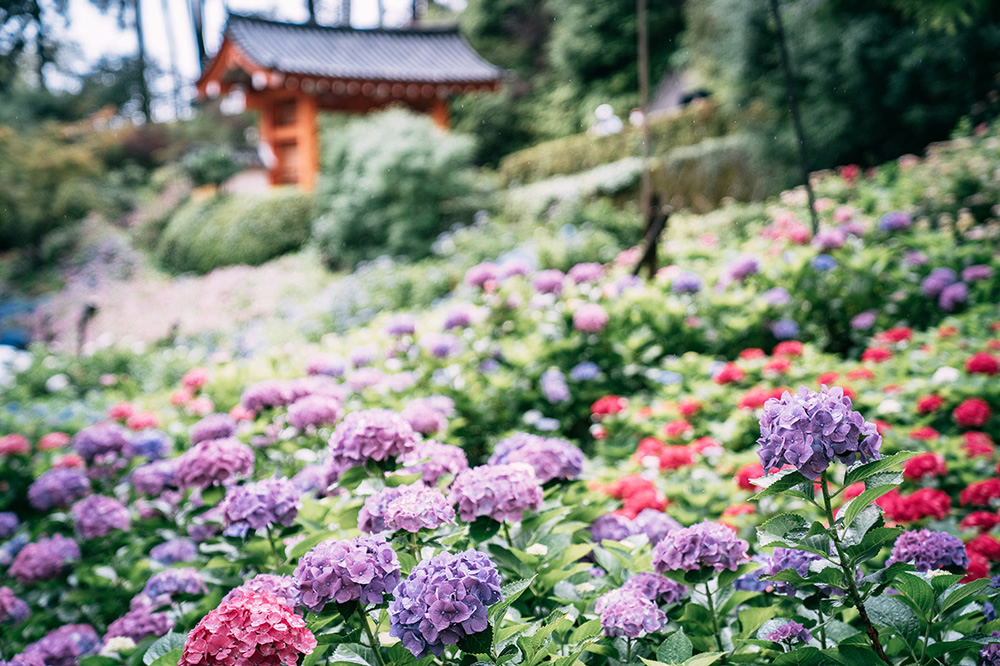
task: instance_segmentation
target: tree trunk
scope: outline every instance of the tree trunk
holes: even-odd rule
[[[176,119],[180,119],[182,111],[181,88],[182,86],[180,76],[177,66],[177,60],[176,45],[173,25],[169,11],[168,0],[161,0],[161,5],[166,32],[169,52],[171,75],[173,86],[173,101]]]
[[[147,123],[151,122],[151,106],[150,91],[146,75],[146,54],[144,36],[142,27],[141,6],[141,0],[132,0],[132,3],[135,15],[134,22],[138,46],[138,61],[140,77],[140,91],[142,99],[142,113]]]
[[[307,10],[309,16],[308,21],[311,24],[317,24],[316,13],[316,0],[306,0]]]
[[[207,60],[207,54],[204,37],[204,23],[203,6],[201,0],[191,0],[190,5],[194,32],[198,54],[199,71]]]

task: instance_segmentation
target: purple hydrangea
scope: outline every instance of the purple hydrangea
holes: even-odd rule
[[[946,267],[940,267],[932,270],[930,274],[922,281],[921,286],[922,293],[929,298],[937,298],[946,287],[957,282],[957,275],[954,270]]]
[[[105,536],[114,530],[128,530],[130,526],[130,518],[128,508],[116,499],[102,495],[92,495],[75,503],[72,509],[77,532],[83,539],[93,539]]]
[[[104,641],[114,637],[125,637],[130,638],[137,643],[148,637],[159,637],[169,632],[174,626],[174,621],[167,612],[154,612],[150,607],[140,607],[134,609],[130,609],[127,613],[110,624],[104,637]]]
[[[389,503],[400,496],[402,490],[398,487],[387,487],[366,498],[365,502],[358,515],[358,529],[369,534],[377,534],[388,530],[385,523],[385,513]]]
[[[69,563],[79,559],[81,555],[78,545],[73,540],[57,534],[49,538],[41,538],[36,542],[25,545],[15,557],[8,571],[9,575],[15,578],[23,584],[30,584],[59,577],[65,570]]]
[[[521,462],[531,466],[539,483],[545,483],[553,479],[575,479],[581,476],[583,469],[583,454],[581,450],[566,440],[555,438],[547,438],[526,433],[518,433],[501,441],[496,445],[494,454],[489,460],[489,464],[498,465]]]
[[[149,428],[138,432],[133,435],[131,441],[131,450],[136,455],[144,457],[149,460],[158,460],[163,458],[169,454],[172,446],[172,441],[169,435],[157,429]]]
[[[454,328],[465,328],[470,326],[473,322],[474,317],[476,313],[475,307],[467,303],[461,303],[450,308],[445,314],[443,325],[443,330],[450,330]]]
[[[597,282],[603,278],[605,273],[603,265],[595,262],[575,264],[568,272],[568,276],[575,284],[590,283]]]
[[[301,557],[294,573],[300,593],[301,604],[310,611],[319,612],[330,602],[344,603],[357,600],[362,604],[381,604],[385,596],[393,591],[400,579],[400,565],[395,552],[381,535],[363,535],[350,540],[323,542]]]
[[[419,343],[421,347],[434,357],[440,359],[448,358],[458,351],[460,344],[459,339],[454,335],[447,333],[430,332],[423,335],[420,339]]]
[[[169,568],[153,575],[148,579],[141,594],[143,601],[148,600],[158,604],[161,599],[169,603],[169,598],[175,594],[198,595],[207,593],[207,588],[201,573],[195,568],[189,567]]]
[[[767,640],[789,645],[801,643],[808,643],[812,638],[810,632],[801,624],[793,621],[789,621],[767,634]]]
[[[413,315],[407,314],[398,314],[391,317],[384,327],[385,334],[396,337],[402,337],[408,335],[413,335],[416,331],[417,320]]]
[[[348,356],[349,361],[355,368],[359,368],[371,365],[378,357],[379,353],[379,349],[377,345],[373,343],[354,346]]]
[[[818,271],[823,272],[834,269],[838,264],[837,260],[832,255],[822,253],[815,256],[812,261],[812,267]]]
[[[328,467],[321,463],[317,463],[305,467],[301,470],[293,477],[292,481],[302,493],[312,493],[323,495],[326,491],[330,484]]]
[[[918,251],[908,251],[904,257],[904,264],[908,267],[919,267],[927,265],[929,262],[929,258],[925,253]]]
[[[878,226],[881,231],[891,232],[900,231],[907,229],[912,225],[912,218],[906,212],[900,211],[893,211],[883,215],[879,222]]]
[[[316,427],[335,424],[339,419],[341,414],[341,401],[334,397],[320,394],[315,394],[300,398],[289,406],[287,415],[289,423],[302,432],[311,426]]]
[[[422,528],[435,529],[445,524],[455,524],[455,511],[445,496],[439,489],[425,486],[421,483],[400,487],[400,493],[385,505],[384,514],[384,524],[387,531],[404,530],[414,534]]]
[[[43,657],[39,653],[26,654],[22,653],[11,657],[10,661],[0,661],[0,666],[46,666],[46,663]]]
[[[641,594],[637,594],[634,588],[623,587],[606,593],[597,599],[595,610],[599,614],[603,633],[610,637],[623,636],[635,638],[661,630],[666,625],[666,616],[653,601]]]
[[[342,377],[346,371],[347,365],[346,360],[340,357],[328,356],[316,356],[307,364],[307,375],[314,376],[320,375],[332,377]]]
[[[963,281],[969,283],[978,281],[991,279],[993,275],[993,270],[991,266],[987,265],[974,265],[964,268],[961,275]]]
[[[872,329],[877,319],[878,310],[868,310],[857,315],[852,318],[850,323],[852,330],[860,331]]]
[[[229,489],[222,503],[223,521],[226,526],[245,526],[255,530],[268,528],[278,525],[289,526],[294,520],[301,505],[301,492],[292,481],[285,478],[270,478]]]
[[[442,431],[447,428],[448,422],[444,415],[424,399],[416,399],[407,404],[402,412],[402,416],[416,432],[427,435]]]
[[[237,424],[234,418],[226,413],[215,413],[207,416],[201,419],[190,428],[190,439],[192,444],[196,444],[206,440],[221,439],[232,437],[236,433]]]
[[[597,518],[591,525],[590,531],[592,540],[598,544],[604,540],[621,541],[636,533],[636,526],[634,522],[621,515],[613,513],[607,513]]]
[[[679,602],[687,596],[689,591],[688,587],[659,574],[645,572],[636,574],[627,580],[622,589],[637,592],[644,597],[656,603],[670,604]]]
[[[258,412],[268,408],[281,407],[285,406],[292,401],[291,392],[286,381],[275,379],[267,379],[255,383],[245,388],[241,396],[241,404],[247,409],[254,412]]]
[[[89,464],[100,458],[113,457],[124,454],[129,447],[130,439],[130,432],[115,422],[101,422],[83,429],[76,434],[73,439],[73,446],[77,453]]]
[[[969,290],[967,285],[962,282],[956,282],[943,288],[940,293],[938,299],[938,305],[941,310],[947,312],[952,312],[958,306],[967,302]]]
[[[174,486],[180,458],[155,461],[138,467],[132,473],[132,485],[137,494],[155,497],[160,495],[168,488]]]
[[[400,639],[403,646],[413,654],[416,659],[422,659],[430,653],[440,657],[446,645],[454,645],[464,638],[486,630],[488,626],[488,608],[503,599],[499,574],[490,559],[483,553],[471,549],[455,554],[445,552],[417,564],[409,575],[394,591],[394,600],[389,604],[390,634]]]
[[[673,518],[662,511],[651,508],[646,508],[639,512],[633,521],[634,531],[645,535],[648,539],[650,544],[656,544],[665,537],[668,532],[682,528],[681,524]]]
[[[532,286],[537,292],[558,295],[562,293],[565,276],[562,271],[555,269],[550,269],[537,272],[532,279]]]
[[[416,374],[410,370],[393,374],[386,376],[386,383],[390,390],[398,393],[403,392],[411,388],[416,384],[417,380]]]
[[[548,368],[542,375],[540,379],[540,386],[542,394],[550,404],[557,404],[566,402],[571,399],[571,394],[567,384],[565,375],[557,368]]]
[[[880,458],[879,449],[882,440],[874,424],[866,421],[860,413],[852,410],[852,403],[840,387],[824,388],[818,393],[803,387],[794,395],[785,392],[780,399],[772,398],[766,402],[760,421],[761,437],[757,440],[760,447],[758,454],[763,468],[767,470],[791,465],[806,477],[815,481],[835,459],[849,465],[860,459],[865,462]]]
[[[823,252],[828,252],[832,250],[842,248],[846,242],[846,234],[841,228],[824,228],[817,232],[812,241],[813,246]]]
[[[800,576],[804,577],[808,574],[810,563],[820,560],[820,556],[809,552],[785,548],[777,548],[764,560],[761,570],[761,575],[771,576],[788,569],[792,569]],[[797,589],[790,582],[774,581],[769,583],[774,586],[774,593],[794,598]]]
[[[365,367],[353,371],[347,379],[346,384],[352,391],[359,392],[378,385],[385,381],[385,374],[382,370],[372,367]]]
[[[982,666],[1000,666],[1000,643],[989,643],[982,648],[979,654],[981,660]],[[993,636],[996,637],[1000,632],[993,632]]]
[[[199,443],[184,453],[179,459],[175,480],[177,485],[183,488],[199,488],[204,489],[224,482],[236,475],[247,475],[252,472],[255,458],[253,451],[249,446],[233,438],[210,440]]]
[[[4,586],[0,588],[0,625],[8,624],[13,625],[19,624],[28,618],[30,614],[30,610],[27,603],[21,599],[15,596],[13,590],[8,587]]]
[[[29,538],[25,533],[20,533],[0,544],[0,566],[9,566],[15,557],[29,542]]]
[[[770,329],[775,338],[779,340],[786,340],[795,339],[799,333],[799,326],[794,320],[784,319],[771,324]]]
[[[96,652],[100,644],[97,633],[90,625],[82,624],[65,625],[48,633],[41,639],[28,645],[21,656],[41,659],[46,666],[76,666],[79,662],[80,658]]]
[[[573,327],[577,330],[584,333],[600,333],[608,323],[609,315],[603,307],[595,303],[587,303],[577,308],[572,317]]]
[[[406,466],[401,473],[408,474],[420,473],[424,483],[430,486],[436,486],[441,477],[449,474],[456,476],[469,467],[465,452],[460,447],[440,443],[432,440],[428,440],[417,443],[412,450],[399,458],[399,462]]]
[[[411,450],[416,442],[416,436],[410,424],[398,413],[388,409],[371,409],[349,413],[337,427],[330,439],[329,446],[332,459],[347,466],[362,466],[369,460],[382,461],[402,455]]]
[[[739,565],[747,559],[748,543],[740,538],[727,526],[714,522],[703,522],[688,527],[670,531],[653,549],[653,565],[658,573],[682,570],[686,571],[711,570],[716,574],[724,570],[736,571]]]
[[[570,378],[574,381],[580,382],[593,380],[599,376],[601,372],[600,367],[595,363],[587,361],[578,364],[571,369],[570,374]]]
[[[156,546],[150,550],[150,558],[154,561],[166,566],[181,562],[189,562],[194,561],[197,557],[197,547],[194,542],[187,539],[173,539]]]
[[[945,567],[964,568],[968,567],[970,560],[963,543],[959,538],[945,532],[936,532],[925,529],[911,531],[906,531],[895,540],[887,566],[895,562],[912,563],[919,572],[933,571]]]
[[[700,276],[695,273],[688,271],[683,271],[675,275],[671,283],[671,291],[676,294],[693,294],[699,292],[703,286],[703,282]]]
[[[52,468],[44,473],[29,486],[28,493],[28,498],[32,507],[40,511],[46,511],[57,508],[61,509],[69,507],[72,503],[90,493],[91,487],[90,481],[84,472],[78,469],[70,468]]]
[[[460,519],[470,523],[480,516],[488,516],[499,522],[520,522],[524,511],[537,511],[541,505],[543,492],[531,466],[523,463],[513,463],[500,465],[486,465],[468,469],[459,474],[451,488],[450,501],[457,506]]]
[[[300,594],[297,581],[293,576],[266,574],[259,574],[232,590],[223,597],[221,603],[227,603],[242,596],[247,593],[258,592],[269,592],[280,601],[284,601],[293,608],[299,606],[300,600]]]
[[[731,281],[736,280],[743,281],[748,277],[760,272],[760,265],[759,260],[755,257],[746,255],[740,257],[727,268],[725,275]]]
[[[523,259],[514,257],[505,261],[499,266],[499,274],[500,278],[505,279],[516,276],[525,276],[532,272],[532,267],[530,263]]]
[[[499,270],[495,263],[483,262],[470,268],[466,271],[465,278],[465,283],[470,286],[477,287],[482,287],[488,282],[497,280],[499,276]]]
[[[0,512],[0,540],[6,539],[13,535],[19,526],[20,522],[17,516],[14,512],[4,511],[6,512]]]

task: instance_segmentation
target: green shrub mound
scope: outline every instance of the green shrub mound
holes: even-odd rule
[[[312,196],[290,190],[286,191],[276,190],[264,195],[220,195],[204,201],[190,200],[179,208],[170,219],[156,247],[157,260],[169,271],[206,273],[218,267],[238,264],[257,265],[303,246],[308,239],[313,212]]]

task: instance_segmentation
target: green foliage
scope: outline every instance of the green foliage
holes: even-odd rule
[[[187,155],[182,162],[182,167],[196,186],[207,185],[213,185],[217,187],[241,170],[241,166],[230,150],[222,146],[211,146],[198,149]]]
[[[202,201],[190,200],[174,212],[157,245],[156,255],[162,265],[172,271],[205,273],[221,266],[239,264],[257,265],[301,247],[308,239],[313,203],[311,196],[295,191],[277,191],[262,195],[221,195]]]
[[[419,258],[427,255],[435,238],[451,224],[463,218],[462,198],[471,186],[472,174],[469,168],[473,146],[468,138],[436,129],[428,118],[400,110],[393,110],[354,121],[337,131],[325,133],[323,144],[323,167],[317,201],[321,215],[313,227],[313,237],[329,265],[354,265],[360,261],[385,254]]]

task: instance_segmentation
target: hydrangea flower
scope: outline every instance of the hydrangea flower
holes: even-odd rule
[[[773,307],[781,307],[790,304],[792,300],[791,294],[784,287],[775,287],[766,291],[761,295],[764,302]]]
[[[561,270],[553,269],[539,271],[532,277],[532,286],[537,292],[542,293],[553,294],[557,296],[561,294],[563,288],[564,276]]]
[[[422,659],[430,653],[440,657],[446,645],[454,645],[463,638],[484,631],[488,625],[487,609],[503,599],[499,575],[494,565],[485,554],[471,549],[455,554],[445,552],[417,564],[409,575],[394,591],[394,600],[389,604],[390,634],[400,639],[403,646],[413,654],[416,659]]]
[[[298,663],[300,656],[310,654],[317,645],[316,639],[302,618],[294,613],[290,607],[266,591],[248,593],[219,606],[203,618],[187,637],[179,666],[241,666],[245,664],[272,666]]]
[[[773,575],[788,569],[792,569],[801,576],[805,577],[809,570],[810,563],[821,559],[820,556],[806,551],[784,548],[775,548],[773,552],[763,560],[763,565],[761,569],[761,575]],[[793,599],[797,589],[790,583],[777,581],[771,583],[776,594],[785,595]]]
[[[802,386],[797,394],[784,393],[780,399],[770,399],[766,402],[760,422],[761,436],[758,440],[760,461],[765,470],[791,465],[809,479],[817,479],[835,459],[850,465],[859,458],[866,462],[880,458],[878,450],[881,444],[881,438],[874,424],[866,421],[858,412],[851,410],[852,403],[840,387],[824,388],[818,394]]]
[[[384,327],[385,334],[397,337],[415,334],[417,321],[413,315],[407,314],[398,314],[391,317]]]
[[[871,329],[874,325],[877,319],[878,311],[874,310],[868,310],[857,315],[852,318],[850,323],[852,330],[858,331]]]
[[[116,423],[110,422],[101,422],[83,429],[76,434],[73,439],[73,446],[77,453],[89,464],[101,457],[112,455],[123,455],[129,446],[130,434],[128,430]]]
[[[799,326],[795,321],[788,319],[784,319],[773,323],[770,327],[772,333],[777,340],[787,340],[796,338],[799,333]]]
[[[155,461],[138,467],[133,470],[131,479],[134,490],[137,494],[155,497],[160,495],[168,488],[174,486],[180,458]]]
[[[223,483],[235,475],[241,474],[245,475],[252,473],[255,457],[252,449],[238,440],[231,438],[216,440],[208,440],[199,443],[180,456],[175,478],[177,485],[183,488],[205,488]]]
[[[604,266],[595,262],[589,262],[587,263],[580,263],[573,266],[568,272],[568,276],[575,284],[590,283],[599,281],[604,275]]]
[[[237,425],[235,420],[229,413],[215,413],[207,416],[201,419],[190,428],[190,439],[192,444],[196,444],[203,441],[217,439],[223,439],[231,437],[235,434]]]
[[[430,486],[436,486],[440,478],[446,475],[457,475],[469,467],[467,457],[463,449],[457,446],[444,444],[431,440],[425,440],[416,444],[410,451],[400,456],[399,463],[406,466],[400,473],[407,474],[420,473],[424,483]]]
[[[73,540],[57,534],[49,538],[42,538],[35,542],[25,545],[15,557],[8,571],[9,575],[14,577],[23,584],[31,584],[45,580],[56,578],[62,574],[69,563],[79,559],[81,555],[78,545]]]
[[[415,432],[428,435],[445,430],[448,425],[448,420],[442,413],[425,400],[418,399],[410,401],[401,413],[402,417],[407,421]]]
[[[725,275],[729,280],[737,280],[742,282],[748,277],[760,272],[760,264],[757,258],[749,255],[745,255],[740,257],[729,266]]]
[[[387,531],[404,530],[413,533],[418,532],[421,528],[434,529],[445,524],[455,524],[455,510],[444,495],[439,489],[428,487],[420,483],[400,488],[400,493],[386,504],[384,510],[384,524]]]
[[[513,463],[500,465],[486,465],[468,469],[459,474],[452,487],[449,501],[457,506],[460,518],[468,523],[480,516],[488,516],[499,522],[520,522],[524,511],[536,511],[541,505],[543,492],[531,466],[524,463]]]
[[[47,666],[76,666],[79,662],[80,658],[96,652],[100,644],[97,633],[90,625],[83,624],[65,625],[48,633],[41,639],[27,646],[21,657],[35,658],[39,659]]]
[[[17,516],[14,512],[6,511],[4,512],[0,512],[0,539],[6,539],[13,535],[20,523],[20,522]]]
[[[377,534],[388,530],[385,523],[385,514],[388,504],[402,493],[401,487],[387,487],[366,498],[365,502],[358,515],[358,529],[369,534]]]
[[[969,292],[968,286],[962,282],[956,282],[946,286],[940,291],[938,299],[938,305],[941,310],[947,312],[952,312],[960,305],[967,301]]]
[[[575,479],[580,477],[583,471],[583,454],[581,450],[566,440],[555,438],[548,438],[526,433],[518,433],[499,442],[495,448],[495,452],[489,460],[489,465],[497,465],[521,462],[532,466],[539,483],[545,483],[553,479]]]
[[[243,392],[241,398],[241,405],[252,412],[259,412],[268,408],[287,406],[292,400],[291,392],[285,381],[274,379],[268,379],[249,385]]]
[[[570,374],[571,379],[576,382],[593,380],[598,377],[601,371],[598,365],[592,362],[587,361],[578,364],[571,369]]]
[[[169,566],[179,562],[189,562],[194,561],[197,557],[197,547],[194,542],[187,539],[173,539],[156,546],[150,550],[150,559],[159,563],[165,566]]]
[[[935,298],[939,296],[944,288],[957,281],[957,275],[954,270],[946,267],[940,267],[932,270],[930,274],[921,282],[921,290],[924,295],[931,298]]]
[[[573,314],[573,325],[576,330],[586,333],[600,333],[608,323],[609,315],[603,307],[595,303],[588,303],[579,307]]]
[[[319,612],[330,602],[344,603],[357,600],[362,604],[381,604],[385,595],[390,594],[400,580],[400,565],[395,552],[381,535],[363,535],[350,540],[323,542],[301,557],[294,573],[300,593],[301,604],[310,611]]]
[[[666,616],[653,601],[641,594],[637,594],[634,588],[623,587],[606,593],[597,600],[595,610],[599,613],[603,633],[608,637],[623,636],[634,638],[659,631],[666,623]]]
[[[284,478],[271,478],[229,489],[221,505],[224,524],[228,527],[238,525],[257,530],[279,525],[288,526],[293,522],[301,505],[301,493],[294,483]]]
[[[556,404],[567,402],[572,397],[564,375],[558,368],[549,368],[541,376],[539,383],[542,394],[547,401],[551,404]]]
[[[74,502],[90,493],[91,487],[90,481],[82,470],[68,468],[52,468],[44,473],[29,486],[28,493],[28,498],[32,507],[40,511],[47,511],[57,508],[67,508]]]
[[[477,287],[483,287],[487,282],[496,281],[499,276],[499,269],[496,264],[488,262],[484,262],[467,269],[465,276],[465,283],[470,286]]]
[[[962,270],[961,277],[963,281],[967,283],[991,279],[993,275],[993,269],[988,265],[972,265]]]
[[[400,414],[388,409],[371,409],[349,413],[337,427],[330,439],[329,446],[332,459],[347,467],[364,465],[368,460],[382,461],[402,455],[412,450],[416,442],[416,436],[411,426]]]
[[[789,645],[800,643],[808,643],[812,638],[810,632],[799,623],[793,621],[789,621],[768,634],[766,639],[768,640]]]
[[[686,571],[711,570],[717,574],[724,570],[736,571],[740,563],[747,560],[748,543],[737,537],[733,530],[719,523],[711,522],[703,522],[688,527],[670,531],[653,549],[653,565],[658,573],[682,570]]]
[[[332,377],[342,377],[346,371],[347,365],[346,360],[340,357],[324,356],[316,356],[307,364],[307,375],[314,376],[320,375]]]
[[[0,589],[0,625],[8,624],[15,625],[20,623],[27,619],[30,614],[30,610],[26,602],[15,596],[12,589],[3,585]]]
[[[648,538],[650,544],[654,545],[664,538],[668,532],[682,528],[681,523],[662,511],[650,508],[645,508],[640,511],[632,522],[635,532],[643,534]]]
[[[128,508],[116,499],[102,495],[92,495],[75,503],[72,509],[77,532],[83,539],[93,539],[105,536],[114,530],[128,530],[130,526],[130,518]]]
[[[443,330],[450,330],[454,328],[465,328],[471,325],[476,312],[475,308],[469,304],[465,303],[461,303],[449,309],[445,314],[443,325]]]
[[[697,274],[686,271],[682,271],[673,278],[671,285],[671,292],[678,294],[693,294],[698,292],[702,289],[703,283],[701,278]]]
[[[248,593],[261,592],[268,592],[280,601],[284,602],[294,609],[300,604],[300,595],[297,580],[293,576],[266,574],[258,574],[232,590],[223,597],[221,603],[227,603]]]
[[[925,529],[904,532],[895,540],[887,566],[895,562],[903,562],[912,563],[918,571],[927,572],[945,567],[966,568],[969,564],[969,557],[962,541],[958,538],[945,532],[936,532]]]
[[[162,612],[154,612],[150,607],[139,607],[141,608],[130,609],[127,613],[110,624],[104,637],[104,641],[116,637],[125,637],[130,638],[137,643],[150,636],[157,637],[164,635],[174,627],[174,621],[168,613]]]
[[[203,578],[198,570],[192,567],[183,568],[169,568],[150,577],[145,584],[142,594],[148,600],[158,602],[160,598],[168,598],[177,593],[192,595],[207,594],[207,588]]]
[[[168,455],[172,446],[172,439],[165,433],[157,429],[149,428],[135,433],[132,437],[131,444],[131,448],[134,453],[147,459],[152,461],[161,459]]]
[[[459,339],[454,335],[447,333],[430,332],[423,335],[419,340],[420,347],[427,351],[432,357],[441,359],[449,357],[459,350],[460,343]]]
[[[656,603],[670,604],[679,602],[688,595],[689,591],[688,587],[659,574],[644,572],[636,574],[627,580],[625,584],[621,589],[625,591],[633,591]]]
[[[883,215],[879,222],[878,226],[881,231],[891,232],[900,231],[907,229],[912,225],[912,218],[906,212],[900,211],[893,211]]]
[[[604,540],[621,541],[636,533],[635,526],[633,521],[624,516],[614,513],[607,513],[595,519],[591,526],[590,530],[592,539],[595,543],[599,543]]]

